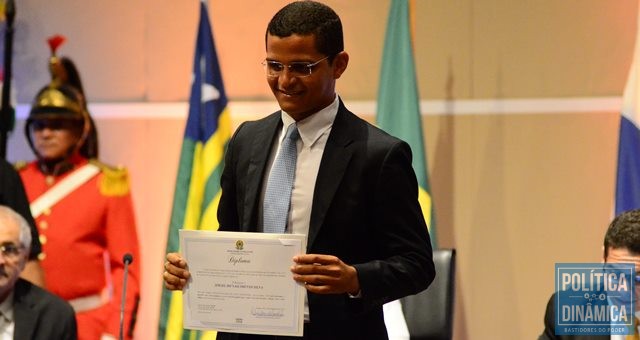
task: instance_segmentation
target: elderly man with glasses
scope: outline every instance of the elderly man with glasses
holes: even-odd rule
[[[77,338],[76,322],[74,312],[71,306],[62,299],[19,277],[28,259],[29,250],[31,243],[31,231],[29,225],[23,217],[8,207],[0,205],[0,339],[44,339],[72,340]]]

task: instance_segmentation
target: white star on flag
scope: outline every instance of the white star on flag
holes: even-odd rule
[[[205,82],[201,88],[202,91],[201,96],[202,103],[205,103],[209,101],[213,101],[219,99],[220,95],[220,93],[216,87],[210,84],[206,84]]]

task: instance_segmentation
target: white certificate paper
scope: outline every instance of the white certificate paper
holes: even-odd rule
[[[290,268],[293,264],[292,257],[306,252],[306,236],[298,234],[281,234],[180,230],[180,243],[183,255],[187,262],[191,277],[183,291],[184,328],[200,330],[216,330],[224,332],[297,336],[303,336],[305,287],[293,280]]]

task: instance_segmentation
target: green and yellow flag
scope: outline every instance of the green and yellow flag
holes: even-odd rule
[[[419,187],[419,201],[426,221],[429,228],[432,244],[436,248],[436,233],[434,209],[428,177],[421,118],[420,103],[417,84],[409,16],[410,10],[408,0],[392,0],[388,20],[382,62],[376,115],[377,125],[389,133],[407,142],[411,147],[413,155],[413,168],[416,173]]]
[[[179,252],[179,241],[178,230],[182,228],[193,230],[218,230],[217,209],[221,193],[220,179],[224,164],[224,154],[231,135],[231,126],[226,96],[206,6],[201,1],[200,10],[200,20],[197,38],[189,110],[180,157],[167,243],[166,252]],[[160,315],[158,339],[170,340],[187,339],[191,340],[216,338],[217,333],[183,330],[183,315],[182,292],[171,292],[163,289]]]

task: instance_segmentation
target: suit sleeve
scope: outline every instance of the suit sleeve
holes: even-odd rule
[[[235,165],[236,158],[235,154],[236,150],[235,145],[236,145],[238,136],[246,123],[242,123],[236,130],[228,143],[225,155],[225,165],[221,177],[221,186],[222,192],[217,213],[218,220],[220,225],[219,230],[224,231],[236,231],[239,226],[239,221],[236,191]]]
[[[378,254],[378,259],[355,265],[357,270],[363,299],[375,304],[385,303],[407,295],[415,294],[427,288],[436,276],[432,256],[432,249],[427,227],[418,202],[418,189],[416,177],[411,164],[411,149],[405,142],[397,142],[392,147],[373,152],[380,153],[381,162],[373,161],[379,169],[372,174],[373,195],[370,224],[372,225],[373,237]],[[369,149],[377,149],[370,146]]]
[[[74,311],[71,306],[66,304],[61,305],[60,309],[54,318],[58,319],[59,332],[60,332],[59,336],[53,338],[64,340],[77,340],[77,324]]]
[[[14,301],[13,308],[15,325],[14,328],[14,339],[44,339],[77,340],[77,326],[75,313],[71,306],[64,300],[20,278],[14,286]]]
[[[10,207],[22,216],[23,216],[30,226],[32,237],[31,247],[29,255],[29,260],[37,259],[38,254],[41,252],[41,244],[40,244],[38,231],[31,213],[28,200],[20,176],[11,165],[3,160],[0,164],[0,179],[2,182],[0,188],[0,204],[6,205]]]
[[[105,226],[110,268],[110,280],[113,287],[113,295],[109,303],[109,317],[107,321],[107,333],[115,336],[119,336],[120,314],[120,306],[123,289],[124,271],[123,256],[128,253],[132,255],[133,261],[128,267],[125,308],[124,329],[125,339],[131,339],[140,292],[140,258],[137,233],[131,196],[129,190],[129,181],[125,170],[111,174],[105,173],[102,182],[102,194],[106,195],[107,203]],[[107,184],[107,189],[103,187]]]

